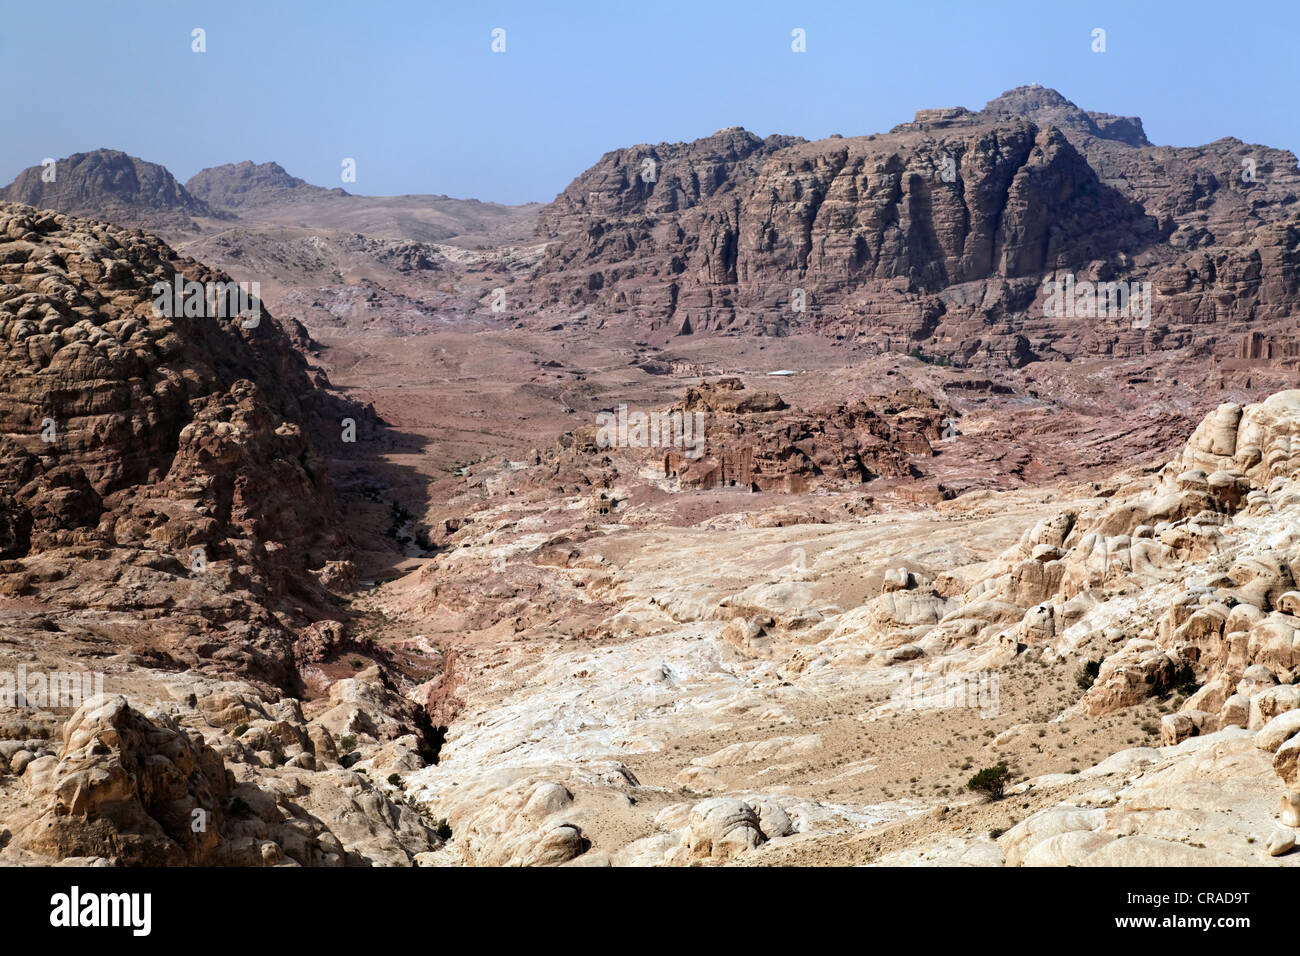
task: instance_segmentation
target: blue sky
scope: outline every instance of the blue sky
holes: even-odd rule
[[[1229,136],[1300,151],[1295,64],[1300,43],[1300,5],[1291,0],[1230,4],[1202,2],[898,2],[654,1],[559,2],[283,0],[37,0],[7,4],[0,32],[0,61],[6,64],[0,110],[0,184],[44,158],[110,146],[165,165],[183,181],[207,165],[273,159],[309,181],[365,194],[436,193],[506,202],[547,201],[605,152],[621,146],[693,139],[727,126],[814,138],[879,132],[911,118],[916,108],[958,105],[976,109],[1004,90],[1033,81],[1056,88],[1083,108],[1142,117],[1153,143],[1189,146]],[[357,159],[357,183],[340,183],[342,158]],[[191,30],[206,30],[207,53],[191,52]],[[792,29],[806,30],[807,53],[791,52]],[[1106,29],[1106,53],[1091,52],[1092,29]],[[492,53],[492,32],[506,29],[506,53]]]

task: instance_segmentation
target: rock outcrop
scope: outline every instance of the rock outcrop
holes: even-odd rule
[[[145,161],[116,150],[100,149],[85,153],[80,153],[26,169],[7,187],[0,191],[0,199],[75,215],[106,220],[120,226],[144,227],[148,229],[193,227],[193,216],[213,216],[213,210],[179,183],[164,166]]]
[[[1300,172],[1291,153],[1226,139],[1198,148],[1154,147],[1137,119],[1083,111],[1051,89],[1024,86],[993,100],[982,110],[926,110],[886,134],[806,142],[730,129],[691,143],[633,147],[608,153],[543,211],[538,229],[549,250],[529,281],[529,301],[535,308],[625,314],[646,330],[680,334],[744,329],[779,334],[802,326],[889,352],[920,352],[960,364],[1020,365],[1034,357],[1082,354],[1131,354],[1198,343],[1227,352],[1252,325],[1272,326],[1300,305]],[[1150,294],[1128,306],[1048,312],[1049,281],[1066,282],[1150,284]]]
[[[300,327],[260,311],[257,320],[233,314],[167,316],[156,307],[154,282],[220,283],[228,278],[178,256],[157,238],[14,204],[0,204],[0,503],[3,530],[0,592],[9,597],[40,596],[45,607],[3,611],[10,625],[46,629],[59,620],[90,615],[126,646],[293,687],[292,623],[305,624],[331,602],[311,571],[345,558],[345,539],[317,442],[338,431],[339,412],[292,343],[307,338]]]
[[[245,207],[349,195],[343,188],[329,189],[312,185],[297,177],[292,176],[276,162],[259,163],[245,162],[205,168],[186,182],[185,189],[193,196],[215,209],[233,211]]]
[[[334,735],[323,716],[309,720],[296,699],[270,699],[249,684],[207,681],[185,673],[143,714],[121,696],[94,696],[73,713],[58,736],[22,741],[29,760],[7,760],[8,775],[0,777],[0,800],[12,840],[0,852],[8,862],[33,863],[72,857],[120,865],[294,866],[411,865],[418,855],[438,850],[444,839],[405,798],[400,776],[425,766],[419,728],[401,724],[403,708],[385,709],[381,688],[354,711],[358,724],[391,726],[395,733],[388,744],[361,730]],[[13,733],[33,734],[33,728],[0,719],[0,754]]]

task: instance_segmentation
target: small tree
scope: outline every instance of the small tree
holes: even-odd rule
[[[1010,771],[1004,762],[981,770],[971,777],[967,785],[968,789],[986,794],[992,800],[997,800],[1003,797],[1006,785],[1009,781]]]
[[[1099,673],[1101,665],[1101,661],[1095,661],[1089,660],[1079,668],[1076,674],[1076,683],[1083,690],[1088,690],[1094,683]]]
[[[1171,679],[1171,686],[1175,692],[1188,696],[1195,692],[1198,686],[1194,670],[1190,664],[1183,662]]]

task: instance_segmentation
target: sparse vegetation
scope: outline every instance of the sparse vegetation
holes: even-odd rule
[[[1198,689],[1198,683],[1193,669],[1189,663],[1183,663],[1174,674],[1171,683],[1174,692],[1184,697],[1189,696]]]
[[[1004,795],[1006,786],[1009,781],[1010,775],[1009,769],[1003,761],[993,766],[984,768],[972,776],[967,783],[967,789],[984,794],[992,800],[1000,800]]]
[[[1089,660],[1079,667],[1076,673],[1075,678],[1077,686],[1082,690],[1086,691],[1092,687],[1098,677],[1101,665],[1101,661],[1097,660]]]

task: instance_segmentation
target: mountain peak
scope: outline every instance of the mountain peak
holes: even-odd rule
[[[207,202],[215,208],[231,210],[250,204],[262,205],[296,199],[330,195],[337,196],[351,195],[341,188],[329,189],[313,185],[288,173],[280,164],[273,162],[257,164],[247,160],[234,164],[227,164],[203,169],[187,182],[186,187],[192,194]]]
[[[985,118],[1023,117],[1040,126],[1053,125],[1073,133],[1081,133],[1120,142],[1132,146],[1149,146],[1140,117],[1122,116],[1084,110],[1056,90],[1035,83],[1014,88],[989,101],[979,115]]]
[[[1012,112],[1028,113],[1043,109],[1058,109],[1063,108],[1083,112],[1079,107],[1056,90],[1036,83],[1032,83],[1007,90],[986,104],[984,111],[993,113]]]
[[[0,198],[66,213],[104,218],[122,225],[189,225],[190,217],[212,215],[207,204],[191,195],[164,166],[143,160],[119,150],[102,148],[69,156],[48,165],[32,166],[20,173],[13,183],[0,192]]]

